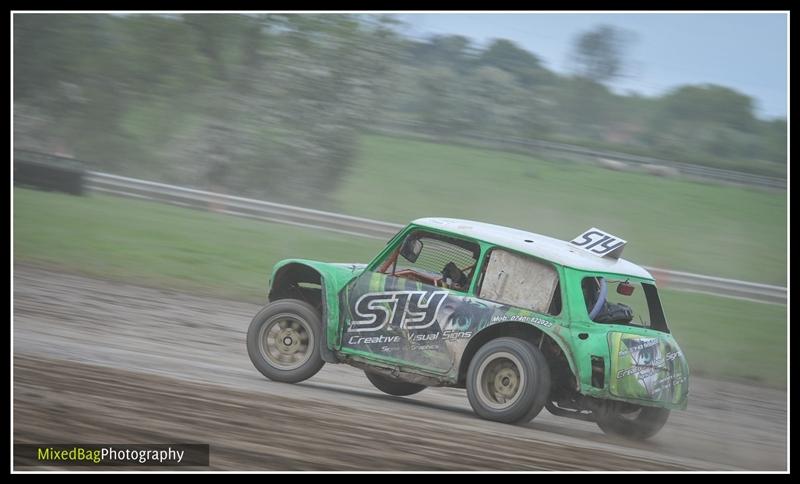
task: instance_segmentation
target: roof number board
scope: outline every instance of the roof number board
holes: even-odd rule
[[[626,241],[618,237],[593,227],[573,239],[570,243],[585,251],[601,257],[610,256],[608,257],[619,258],[626,243]]]

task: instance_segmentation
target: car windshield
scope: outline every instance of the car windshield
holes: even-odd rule
[[[653,284],[642,282],[632,282],[625,278],[609,278],[602,276],[590,276],[583,278],[581,286],[587,313],[592,321],[599,323],[633,325],[668,332],[668,329],[656,288]]]
[[[465,293],[470,285],[480,251],[480,246],[476,243],[447,236],[419,231],[413,231],[406,238],[403,243],[376,268],[377,272],[421,282],[439,287],[444,287]]]

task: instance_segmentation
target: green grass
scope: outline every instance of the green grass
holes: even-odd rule
[[[661,289],[660,294],[671,331],[687,357],[692,374],[752,381],[771,386],[785,387],[787,368],[787,307],[783,305],[767,304],[700,294]]]
[[[14,261],[38,263],[99,277],[256,302],[263,301],[270,268],[278,259],[293,257],[346,262],[367,262],[384,245],[382,241],[339,235],[335,233],[268,223],[146,202],[104,196],[76,197],[16,188],[14,192]],[[664,290],[663,303],[673,331],[686,354],[694,374],[754,380],[773,386],[784,386],[786,377],[786,306],[765,304]]]
[[[543,161],[523,155],[373,135],[362,137],[359,156],[335,195],[338,209],[347,213],[401,223],[420,217],[446,216],[472,219],[516,227],[569,240],[590,227],[595,226],[627,239],[625,257],[644,265],[780,285],[786,285],[787,193],[667,179],[638,173],[612,171],[569,161],[555,162]]]
[[[271,268],[280,259],[294,257],[349,262],[363,262],[383,246],[381,241],[298,228],[159,204],[104,196],[76,197],[16,188],[14,192],[14,260],[48,264],[94,276],[130,281],[144,284],[211,294],[257,302],[264,300]]]

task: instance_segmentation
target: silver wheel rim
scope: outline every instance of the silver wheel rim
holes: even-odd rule
[[[314,343],[314,336],[309,323],[304,319],[294,314],[286,313],[281,313],[270,318],[261,326],[258,337],[259,349],[262,357],[271,365],[281,370],[292,370],[298,368],[307,362],[313,353]]]
[[[508,352],[498,352],[486,358],[481,364],[477,372],[477,396],[484,405],[496,410],[507,409],[516,403],[523,391],[526,381],[525,374],[520,360],[514,355]]]

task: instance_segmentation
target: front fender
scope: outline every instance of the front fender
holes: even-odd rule
[[[272,301],[279,292],[281,288],[295,280],[297,276],[301,277],[312,274],[318,277],[321,290],[321,299],[320,303],[324,325],[325,346],[328,350],[333,350],[333,343],[336,339],[339,321],[339,312],[338,295],[342,288],[353,279],[363,272],[365,264],[330,263],[303,259],[286,259],[278,262],[273,268],[269,284],[268,300]]]

